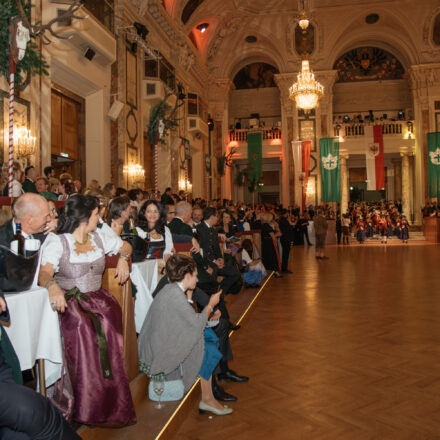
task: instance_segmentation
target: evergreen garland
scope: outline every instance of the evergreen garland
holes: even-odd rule
[[[147,130],[148,138],[151,145],[154,145],[158,142],[165,145],[166,141],[165,140],[169,129],[179,125],[177,121],[172,119],[168,119],[166,114],[172,107],[166,103],[168,96],[167,96],[162,100],[155,106],[151,109],[150,113],[149,124]],[[161,119],[164,124],[164,130],[161,138],[159,140],[159,123]]]
[[[23,90],[30,82],[31,76],[36,75],[40,76],[44,75],[48,75],[48,65],[37,45],[31,35],[31,39],[28,43],[24,58],[17,64],[15,76],[15,89],[18,91]],[[12,18],[20,15],[15,1],[7,0],[0,0],[0,75],[4,76],[9,83],[9,66],[10,38],[9,25]],[[25,13],[29,20],[31,15],[31,4],[26,2],[23,6]]]

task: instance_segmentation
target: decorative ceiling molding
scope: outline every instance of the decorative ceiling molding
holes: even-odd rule
[[[234,33],[238,31],[243,24],[245,17],[241,16],[230,16],[226,18],[218,25],[216,34],[208,48],[207,58],[208,62],[212,61],[216,56],[225,38]]]
[[[431,87],[437,87],[440,83],[440,63],[435,63],[431,64],[424,64],[411,66],[408,70],[408,78],[411,89],[419,95],[424,95],[428,93],[427,89]]]

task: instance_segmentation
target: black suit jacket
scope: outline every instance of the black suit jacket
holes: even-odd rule
[[[2,226],[0,228],[0,245],[2,245],[9,248],[14,234],[13,228],[12,224],[13,220],[13,218],[6,223]],[[41,243],[43,243],[47,235],[43,233],[39,233],[35,234],[31,234],[34,239],[38,239]]]
[[[279,220],[279,223],[280,231],[282,234],[281,241],[292,241],[293,239],[293,228],[292,226],[287,219],[283,216],[281,216]]]
[[[222,255],[218,241],[218,235],[217,231],[213,228],[208,227],[204,221],[196,227],[199,234],[199,242],[200,246],[203,250],[203,256],[210,262],[223,257]]]

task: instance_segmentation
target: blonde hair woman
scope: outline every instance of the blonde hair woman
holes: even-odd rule
[[[19,162],[13,161],[13,173],[12,192],[11,197],[18,197],[23,193],[22,186],[21,182],[23,178],[23,171]],[[3,195],[7,196],[9,195],[8,190],[8,165],[5,163],[3,166],[2,175]]]
[[[271,213],[263,213],[260,218],[262,223],[262,258],[263,264],[268,271],[273,269],[275,277],[281,277],[280,273],[279,273],[281,269],[280,265],[280,261],[277,248],[277,238],[283,235],[279,232],[275,232],[271,225],[274,217]]]
[[[89,194],[90,191],[93,191],[100,190],[100,186],[98,181],[96,179],[92,179],[91,181],[90,179],[86,192],[86,194]]]

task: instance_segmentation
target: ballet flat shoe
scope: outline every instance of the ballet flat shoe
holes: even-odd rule
[[[207,412],[211,412],[216,415],[221,416],[227,415],[232,413],[233,411],[232,409],[227,407],[228,406],[224,406],[223,409],[219,409],[212,407],[208,405],[202,401],[200,401],[199,406],[199,412],[200,414],[204,414]]]

